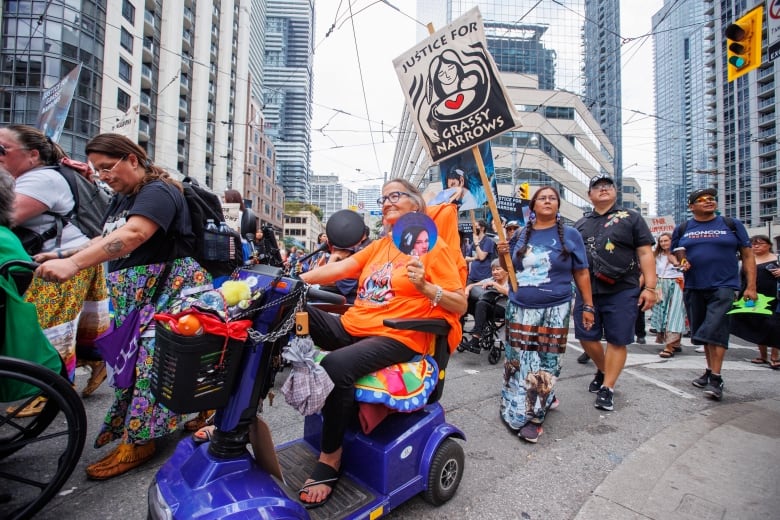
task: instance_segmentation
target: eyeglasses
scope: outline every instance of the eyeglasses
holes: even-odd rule
[[[384,203],[388,201],[393,204],[398,202],[403,195],[409,197],[411,196],[408,192],[396,191],[388,194],[377,199],[377,204],[380,206],[384,205]]]
[[[0,145],[0,156],[5,156],[9,152],[13,150],[14,148],[10,148],[10,149],[2,145]],[[26,148],[20,147],[14,149],[21,150],[26,150]]]
[[[536,198],[536,202],[537,201],[546,202],[544,201],[554,202],[558,201],[558,197],[553,195],[554,196],[540,196]]]
[[[699,203],[716,202],[717,200],[715,197],[711,196],[702,196],[695,199],[694,203]]]
[[[113,166],[109,168],[105,168],[97,169],[96,170],[99,175],[106,175],[111,174],[116,167],[123,161],[127,158],[127,156],[123,156],[123,157],[116,162],[115,162]]]
[[[609,191],[615,188],[616,187],[612,184],[608,183],[603,183],[592,186],[592,189],[600,191]]]

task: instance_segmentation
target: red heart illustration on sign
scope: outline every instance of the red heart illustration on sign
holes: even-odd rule
[[[454,100],[449,100],[449,99],[445,101],[445,106],[450,109],[456,109],[460,108],[464,100],[464,96],[462,93],[458,94]]]

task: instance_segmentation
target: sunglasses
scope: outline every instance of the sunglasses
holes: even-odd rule
[[[27,149],[22,147],[16,148],[7,148],[3,145],[0,145],[0,156],[6,156],[8,152],[12,151],[13,149],[20,150],[25,150]]]
[[[694,203],[699,203],[716,202],[717,200],[715,197],[711,196],[702,196],[695,199]]]

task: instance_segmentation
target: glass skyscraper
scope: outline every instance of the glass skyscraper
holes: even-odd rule
[[[763,51],[764,62],[760,67],[731,82],[727,78],[724,29],[757,4],[745,0],[666,0],[663,7],[652,17],[655,46],[657,133],[657,210],[659,215],[672,214],[678,223],[688,217],[686,195],[695,188],[717,186],[719,193],[718,208],[725,216],[740,218],[748,227],[759,228],[773,222],[777,225],[780,213],[778,206],[777,114],[776,105],[780,87],[775,80],[775,62],[766,61],[766,47]],[[765,43],[768,29],[764,24]]]
[[[25,1],[3,2],[0,32],[2,43],[0,50],[0,125],[17,123],[34,125],[37,119],[42,94],[80,64],[84,64],[59,143],[67,153],[75,157],[82,157],[86,142],[100,131],[102,85],[106,12],[104,2],[83,0],[78,7],[71,4]]]
[[[657,214],[661,216],[672,215],[677,224],[685,219],[687,212],[687,194],[710,183],[707,174],[697,172],[715,171],[714,156],[711,151],[717,144],[715,137],[715,63],[712,8],[712,1],[684,0],[680,2],[667,2],[652,18],[655,47],[656,145],[656,172]]]
[[[273,141],[277,156],[277,178],[281,184],[288,200],[306,201],[310,199],[309,175],[311,150],[310,143],[312,108],[312,83],[314,24],[314,9],[313,0],[266,0],[265,49],[263,68],[263,112],[265,116],[265,131]]]

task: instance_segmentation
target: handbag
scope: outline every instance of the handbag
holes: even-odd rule
[[[105,362],[112,386],[116,388],[129,388],[133,386],[135,378],[135,366],[139,349],[141,313],[139,309],[135,308],[128,314],[121,326],[116,327],[113,321],[106,332],[94,340],[95,344]]]
[[[591,256],[592,265],[594,276],[597,279],[607,284],[611,285],[615,284],[630,272],[633,270],[634,266],[633,260],[628,267],[624,268],[617,267],[611,264],[598,254],[594,252]]]
[[[95,347],[100,351],[102,357],[105,361],[110,383],[114,388],[129,388],[133,386],[136,373],[135,366],[138,355],[140,338],[142,333],[140,326],[142,322],[149,323],[157,302],[171,270],[171,264],[168,262],[154,287],[154,291],[150,303],[140,308],[136,307],[127,315],[121,326],[117,327],[113,319],[108,330],[94,340]],[[142,321],[142,317],[148,318]]]

